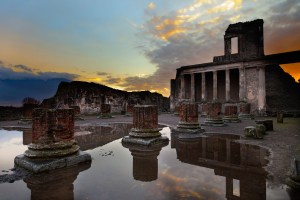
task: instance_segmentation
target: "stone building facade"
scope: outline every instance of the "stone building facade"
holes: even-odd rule
[[[224,39],[224,55],[214,57],[213,62],[180,67],[177,69],[176,78],[171,80],[170,108],[172,112],[183,102],[195,102],[201,104],[214,101],[223,103],[223,113],[225,104],[237,104],[243,102],[251,103],[251,112],[254,114],[264,114],[267,109],[274,109],[266,100],[268,84],[267,80],[270,73],[266,73],[266,69],[275,65],[291,63],[300,61],[300,51],[268,55],[264,55],[263,19],[258,19],[249,22],[230,24],[225,32]],[[233,48],[233,40],[237,41],[236,48]],[[237,48],[237,52],[232,51]]]

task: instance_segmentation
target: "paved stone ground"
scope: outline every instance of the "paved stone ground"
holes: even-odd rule
[[[276,118],[268,117],[259,117],[258,119],[273,119],[274,131],[268,131],[263,140],[246,138],[241,139],[240,142],[256,145],[269,149],[270,153],[269,160],[269,165],[266,167],[270,174],[269,177],[274,185],[283,184],[289,173],[291,159],[296,155],[300,155],[300,118],[284,118],[284,124],[277,124]],[[203,127],[207,132],[214,132],[228,134],[237,134],[243,136],[245,126],[255,125],[255,120],[242,120],[242,123],[231,123],[227,126],[223,127],[211,127],[207,126]],[[97,119],[96,116],[85,116],[83,120],[79,120],[75,122],[76,126],[84,125],[105,124],[120,122],[132,123],[132,116],[116,115],[112,118],[106,119]],[[159,114],[159,124],[175,127],[179,120],[179,116],[172,114]],[[0,128],[2,127],[16,129],[16,127],[23,128],[30,128],[30,125],[26,125],[18,124],[18,121],[0,121]],[[205,118],[201,117],[198,121],[203,124]]]

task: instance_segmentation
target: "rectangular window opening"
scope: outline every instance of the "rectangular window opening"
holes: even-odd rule
[[[238,52],[238,37],[235,37],[231,38],[231,54],[237,54]]]

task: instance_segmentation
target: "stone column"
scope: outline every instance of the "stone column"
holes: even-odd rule
[[[29,144],[27,149],[24,154],[15,157],[14,163],[20,166],[35,173],[57,169],[76,165],[82,162],[91,161],[91,157],[89,154],[79,151],[79,147],[74,139],[74,109],[35,109],[33,112],[32,137],[32,143]]]
[[[134,107],[133,116],[133,127],[130,132],[128,136],[123,137],[122,142],[123,145],[132,144],[130,145],[135,145],[150,146],[153,144],[158,144],[167,142],[170,140],[166,137],[161,135],[160,130],[161,130],[158,126],[158,113],[157,106],[155,105],[139,105]]]
[[[225,73],[226,71],[226,88],[225,86],[226,90],[226,101],[228,102],[230,99],[230,70],[228,69],[226,69]]]
[[[217,99],[217,71],[213,71],[213,100],[216,101]]]
[[[201,73],[202,85],[202,92],[201,97],[202,101],[206,101],[206,86],[205,82],[206,84],[205,79],[205,72],[203,72]]]
[[[180,110],[179,114],[180,120],[176,131],[183,132],[191,132],[196,133],[205,131],[200,127],[198,120],[198,104],[192,103],[184,103],[180,105]]]
[[[225,111],[224,116],[223,118],[224,122],[240,122],[239,118],[238,120],[237,111],[237,106],[235,105],[225,105]]]
[[[258,95],[257,100],[258,98],[258,109],[260,114],[264,114],[265,112],[266,96],[265,79],[265,67],[260,67],[258,71]]]
[[[221,114],[222,104],[218,102],[209,102],[208,104],[207,102],[208,113],[204,123],[204,125],[213,126],[223,126],[225,125],[221,117]]]
[[[142,105],[138,106],[135,106],[133,112],[133,128],[129,134],[131,136],[143,138],[146,137],[156,137],[161,135],[158,128],[158,113],[157,106],[153,105]]]
[[[240,69],[239,67],[239,99],[240,101],[244,101],[246,100],[245,91],[246,84],[245,75],[245,70],[242,66]]]
[[[192,102],[195,102],[195,74],[192,73],[191,76],[191,97],[190,97]]]
[[[181,99],[185,99],[185,82],[184,75],[181,75],[180,80],[181,78],[181,84],[180,95],[181,93],[180,97]]]

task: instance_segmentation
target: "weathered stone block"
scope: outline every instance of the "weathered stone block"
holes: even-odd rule
[[[208,106],[205,102],[203,105],[202,103],[202,115],[207,115],[208,111]]]
[[[222,104],[218,102],[209,102],[211,103],[207,103],[207,110],[208,118],[216,119],[220,119],[221,118],[221,114]]]
[[[198,105],[194,103],[182,103],[179,110],[179,114],[180,122],[194,123],[198,123]]]
[[[249,103],[243,102],[239,104],[239,116],[237,116],[241,119],[252,119],[254,118],[253,115],[249,114],[251,113],[251,104]]]
[[[263,136],[260,131],[258,133],[255,127],[253,126],[247,126],[249,127],[245,127],[244,132],[245,136],[248,137],[259,139],[262,139],[263,137]]]
[[[277,112],[277,123],[283,123],[283,119],[284,115],[282,112]]]
[[[158,113],[157,106],[149,105],[143,105],[139,106],[135,106],[134,108],[133,115],[133,128],[140,130],[149,129],[157,129],[158,127]]]
[[[239,118],[238,120],[237,111],[237,106],[235,105],[225,105],[225,111],[224,116],[223,118],[224,122],[230,122],[228,123],[236,122],[240,122]]]
[[[173,131],[183,132],[196,133],[200,132],[204,132],[204,129],[201,129],[198,120],[198,104],[192,103],[181,103],[179,111],[180,109],[179,116],[180,120],[176,130]]]
[[[73,139],[74,137],[74,109],[35,109],[33,113],[33,122],[32,127],[33,131],[32,136],[32,143],[28,145],[28,150],[26,150],[24,154],[20,155],[15,158],[15,164],[36,173],[70,166],[83,162],[91,161],[91,155],[79,151],[79,147]]]
[[[129,134],[130,136],[139,137],[157,137],[161,135],[158,128],[158,113],[157,106],[153,105],[140,105],[134,107],[133,118],[133,127],[130,133]]]
[[[210,102],[208,103],[207,104],[207,110],[208,112],[205,120],[203,125],[212,126],[225,126],[223,119],[222,121],[221,114],[222,104],[218,102]]]
[[[258,124],[262,124],[266,127],[266,131],[273,131],[273,120],[269,119],[271,120],[257,120],[255,121],[257,125]]]
[[[256,131],[258,136],[262,136],[266,134],[266,126],[265,128],[264,124],[256,124]]]

